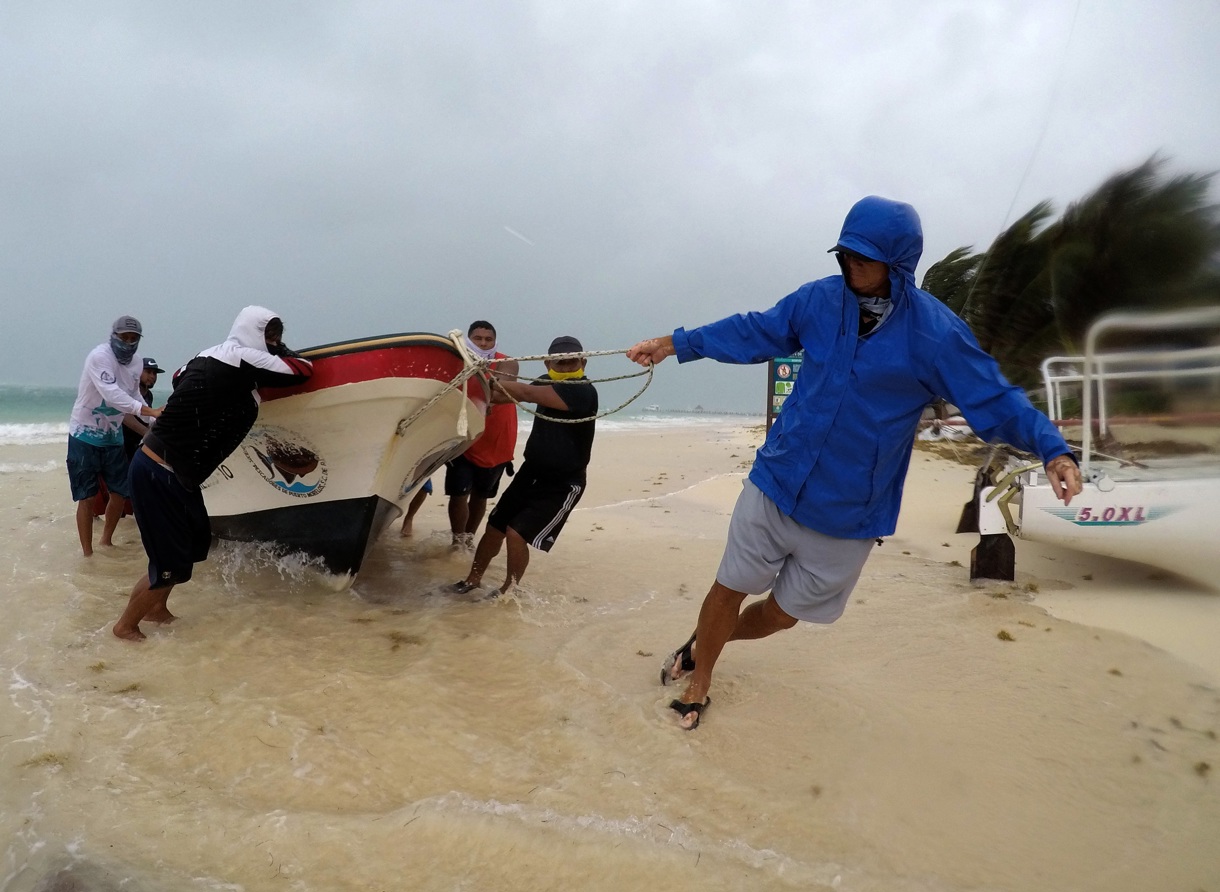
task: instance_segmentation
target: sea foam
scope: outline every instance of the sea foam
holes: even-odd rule
[[[64,422],[46,422],[42,423],[8,423],[0,424],[0,446],[7,445],[44,445],[65,442],[68,434],[68,424]]]

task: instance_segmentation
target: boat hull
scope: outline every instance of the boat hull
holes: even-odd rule
[[[398,505],[377,496],[368,496],[284,507],[227,516],[213,519],[213,529],[218,537],[238,541],[266,542],[285,554],[294,553],[304,554],[316,561],[325,572],[338,576],[355,576],[380,532],[402,513]]]
[[[977,530],[982,538],[972,557],[971,577],[1015,578],[1014,550],[1001,541],[1010,536],[1156,566],[1220,591],[1220,550],[1214,545],[1220,522],[1220,439],[1216,435],[1216,395],[1220,393],[1220,306],[1207,306],[1157,312],[1107,314],[1089,326],[1083,355],[1049,357],[1042,366],[1050,420],[1080,430],[1079,464],[1084,486],[1067,507],[1060,502],[1038,464],[1010,457],[991,487],[991,456],[976,476],[974,505],[964,510],[959,531]],[[1080,419],[1064,419],[1062,385],[1079,385]],[[1101,351],[1102,338],[1123,332],[1130,346]],[[1132,414],[1115,414],[1109,404],[1128,407]]]
[[[476,376],[457,388],[449,385],[468,368],[467,361],[449,340],[435,335],[395,335],[316,348],[303,353],[314,362],[314,378],[300,387],[263,391],[259,419],[247,436],[202,487],[215,536],[225,539],[265,543],[281,553],[301,553],[331,574],[353,578],[380,534],[403,512],[415,490],[448,460],[462,453],[481,434],[489,400],[485,383]]]
[[[1220,476],[1200,476],[1197,471],[1190,476],[1173,477],[1170,471],[1160,478],[1117,480],[1108,477],[1105,490],[1090,481],[1066,508],[1045,482],[1021,487],[1018,538],[1141,563],[1165,569],[1211,588],[1220,588],[1220,550],[1210,543],[1220,525]]]

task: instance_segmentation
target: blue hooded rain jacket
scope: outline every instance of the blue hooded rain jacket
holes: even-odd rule
[[[757,363],[805,351],[799,376],[753,465],[749,479],[785,513],[800,523],[826,535],[844,538],[876,538],[894,533],[916,429],[925,406],[940,397],[959,407],[976,433],[987,441],[1002,441],[1039,456],[1043,463],[1071,451],[1055,426],[1030,403],[1022,390],[1006,381],[994,359],[981,349],[967,326],[940,301],[915,286],[914,271],[922,252],[922,229],[912,206],[871,195],[853,206],[844,223],[838,245],[889,265],[892,308],[884,323],[865,336],[859,336],[859,303],[840,274],[805,284],[769,310],[736,315],[689,331],[679,328],[672,337],[680,363],[706,357],[729,363]]]

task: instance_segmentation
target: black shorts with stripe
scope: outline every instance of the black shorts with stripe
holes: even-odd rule
[[[542,551],[549,551],[561,532],[568,517],[579,501],[585,488],[585,480],[558,479],[545,477],[535,474],[527,461],[516,474],[488,517],[488,525],[504,533],[511,527],[531,546]]]

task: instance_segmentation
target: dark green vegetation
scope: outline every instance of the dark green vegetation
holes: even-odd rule
[[[1207,203],[1211,174],[1164,175],[1164,161],[1154,157],[1137,167],[1114,175],[1091,194],[1069,206],[1059,219],[1051,222],[1053,210],[1049,202],[1040,202],[999,235],[987,251],[977,255],[968,247],[959,248],[928,269],[921,286],[942,300],[968,323],[984,349],[994,355],[1011,381],[1031,389],[1041,385],[1039,366],[1045,356],[1080,354],[1088,325],[1105,312],[1116,310],[1159,310],[1220,303],[1220,206]]]

